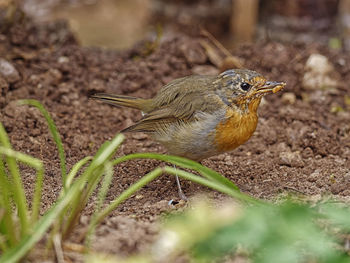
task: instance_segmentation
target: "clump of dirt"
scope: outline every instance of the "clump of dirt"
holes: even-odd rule
[[[150,52],[145,44],[140,44],[130,50],[123,52],[80,47],[67,27],[61,22],[48,25],[34,25],[29,21],[23,25],[16,25],[0,35],[0,56],[14,67],[19,76],[13,80],[0,75],[0,119],[7,131],[14,148],[43,160],[46,168],[42,212],[46,210],[57,197],[61,188],[59,158],[43,117],[36,109],[15,104],[17,99],[32,98],[41,101],[49,111],[56,123],[62,138],[67,157],[68,168],[85,156],[94,154],[103,141],[110,139],[120,130],[136,121],[141,117],[139,112],[129,109],[115,108],[89,100],[89,95],[96,92],[106,92],[131,95],[147,98],[151,97],[170,80],[197,72],[198,68],[214,70],[199,40],[182,35],[175,35],[163,38],[159,45]],[[346,53],[332,51],[319,46],[293,46],[270,42],[245,45],[234,51],[246,67],[258,71],[272,80],[285,81],[287,85],[284,91],[267,97],[259,108],[260,116],[257,130],[252,138],[233,152],[213,157],[202,163],[221,173],[235,183],[245,192],[258,198],[273,199],[282,192],[294,191],[309,195],[331,194],[341,197],[350,197],[350,109],[348,100],[349,92],[347,84],[350,80],[350,56]],[[177,197],[177,188],[173,177],[164,175],[154,181],[120,206],[106,222],[97,231],[96,249],[100,248],[97,242],[116,242],[115,248],[105,247],[107,251],[124,255],[145,250],[157,234],[156,220],[163,212],[175,209],[168,206],[166,201]],[[327,57],[336,69],[338,86],[332,89],[325,87],[309,90],[302,86],[306,60],[312,53],[320,53]],[[160,161],[138,160],[124,163],[115,168],[115,176],[106,201],[111,201],[125,189],[148,172],[160,165]],[[127,134],[127,138],[117,154],[122,155],[137,152],[158,152],[165,153],[165,149],[144,134]],[[222,195],[189,182],[182,182],[184,192],[190,197],[203,191],[222,199]],[[22,166],[25,186],[30,200],[36,173]],[[86,217],[93,212],[94,206],[90,203],[85,212]],[[283,99],[284,93],[291,93],[294,99]],[[132,221],[125,223],[126,217],[133,217]],[[128,231],[129,226],[139,231]]]

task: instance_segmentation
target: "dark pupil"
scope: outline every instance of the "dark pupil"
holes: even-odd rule
[[[241,84],[241,88],[245,91],[246,91],[252,86],[249,84],[244,82],[244,83]]]

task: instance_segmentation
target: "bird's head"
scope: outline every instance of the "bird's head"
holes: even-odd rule
[[[224,103],[228,105],[233,107],[237,107],[244,110],[256,111],[258,107],[262,97],[266,95],[271,93],[275,93],[283,89],[286,83],[282,82],[276,82],[268,81],[265,77],[258,73],[254,71],[245,69],[232,69],[224,72],[219,75],[213,83],[214,85],[216,94],[220,96]]]

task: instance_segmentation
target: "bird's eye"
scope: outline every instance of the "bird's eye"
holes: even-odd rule
[[[243,82],[241,85],[242,90],[246,91],[249,90],[249,89],[251,86],[249,83]]]

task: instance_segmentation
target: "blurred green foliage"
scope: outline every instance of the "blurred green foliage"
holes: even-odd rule
[[[175,258],[185,251],[189,254],[194,262],[212,262],[227,257],[234,258],[238,256],[246,258],[250,262],[264,263],[283,262],[287,263],[306,262],[323,262],[327,263],[350,262],[350,257],[344,246],[345,241],[344,234],[350,230],[350,209],[346,206],[327,202],[311,206],[307,204],[287,200],[278,205],[257,205],[240,207],[230,204],[225,205],[227,211],[227,206],[232,206],[230,216],[222,216],[221,208],[211,209],[206,205],[201,204],[191,211],[187,211],[184,215],[175,217],[167,223],[163,234],[176,241],[166,251],[173,251],[165,256]],[[162,245],[157,248],[162,249]],[[202,226],[202,231],[199,231]]]

